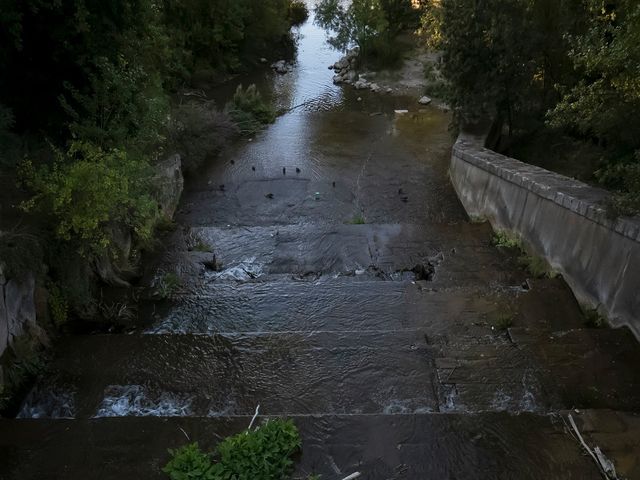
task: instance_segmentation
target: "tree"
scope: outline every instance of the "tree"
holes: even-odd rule
[[[344,51],[354,45],[359,47],[361,59],[365,61],[377,61],[383,65],[396,61],[400,58],[398,46],[395,42],[398,35],[408,27],[412,27],[418,17],[417,10],[411,8],[411,0],[353,0],[347,7],[339,0],[322,0],[316,7],[316,22],[322,27],[333,32],[333,36],[329,40],[332,45]]]

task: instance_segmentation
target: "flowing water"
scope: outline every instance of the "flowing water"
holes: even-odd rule
[[[182,283],[170,300],[141,300],[139,327],[130,334],[66,336],[57,345],[52,367],[25,399],[17,420],[0,420],[0,479],[161,478],[167,448],[183,444],[186,436],[206,447],[246,427],[258,404],[262,416],[291,416],[302,431],[304,446],[296,478],[319,472],[323,479],[340,479],[358,470],[367,479],[599,479],[599,472],[565,430],[557,412],[571,408],[637,411],[640,399],[639,351],[628,331],[584,330],[581,312],[562,279],[531,279],[512,252],[492,246],[489,226],[469,222],[446,176],[452,138],[448,130],[450,115],[434,107],[420,107],[413,96],[376,94],[335,86],[328,66],[341,56],[325,43],[325,33],[310,22],[301,27],[296,67],[284,76],[264,70],[248,78],[287,112],[256,137],[240,141],[188,183],[177,218],[179,228],[165,239],[165,251],[151,267],[150,279],[176,272]],[[215,93],[223,99],[236,87],[231,85]],[[209,269],[214,254],[220,269]]]

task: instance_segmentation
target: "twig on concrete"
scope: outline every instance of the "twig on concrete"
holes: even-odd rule
[[[254,414],[247,430],[251,430],[252,427],[259,413],[260,405],[258,404],[256,408],[255,414]]]
[[[574,432],[582,446],[590,455],[598,466],[605,479],[610,480],[619,480],[614,467],[611,461],[607,459],[598,447],[595,447],[595,453],[587,444],[581,434],[571,414],[567,416]]]
[[[354,473],[344,478],[343,480],[352,480],[360,477],[361,475],[361,473],[359,472],[354,472]]]
[[[191,441],[189,436],[185,430],[181,427],[178,427],[182,432],[184,434],[188,441]]]

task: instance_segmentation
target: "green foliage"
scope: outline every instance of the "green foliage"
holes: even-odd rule
[[[190,75],[198,70],[205,69],[220,73],[240,70],[245,62],[273,53],[274,45],[282,44],[287,36],[290,25],[288,18],[289,8],[289,0],[236,0],[232,1],[220,0],[164,0],[160,1],[163,22],[175,48],[178,76]]]
[[[292,421],[277,419],[269,421],[255,430],[243,432],[225,439],[216,448],[215,457],[202,452],[196,442],[176,450],[169,450],[172,458],[163,470],[173,480],[197,479],[202,480],[281,480],[289,477],[294,463],[291,458],[301,447],[301,440],[297,429]]]
[[[297,26],[301,25],[306,22],[309,16],[309,12],[307,7],[304,1],[300,0],[291,0],[288,11],[288,17],[290,22],[292,26]]]
[[[522,245],[520,240],[515,236],[505,231],[498,231],[494,233],[491,241],[492,245],[500,247],[522,249]]]
[[[218,445],[216,450],[219,457],[218,467],[220,478],[231,478],[259,480],[279,480],[287,477],[294,465],[291,456],[301,448],[301,440],[297,429],[292,420],[272,420],[261,426],[257,430],[239,434],[228,438]]]
[[[161,299],[167,299],[171,298],[182,284],[180,277],[174,272],[166,272],[155,280],[153,286],[153,295]]]
[[[168,111],[167,97],[163,90],[158,74],[150,74],[135,58],[128,60],[122,56],[113,62],[104,57],[95,59],[92,71],[88,74],[89,86],[84,93],[67,84],[69,95],[61,97],[61,103],[71,119],[70,126],[72,137],[98,146],[104,149],[123,148],[141,153],[156,150],[163,139],[163,132]]]
[[[366,223],[366,221],[363,215],[355,215],[348,223],[356,225],[361,225]]]
[[[515,315],[510,312],[501,312],[491,321],[492,327],[498,330],[503,331],[513,326]]]
[[[238,127],[233,123],[228,114],[218,111],[212,102],[204,103],[190,103],[181,105],[174,109],[169,125],[168,135],[171,148],[181,154],[183,169],[187,172],[193,172],[208,159],[220,153],[229,140],[238,134]]]
[[[592,328],[605,328],[608,326],[608,322],[606,318],[599,313],[597,309],[584,309],[583,313],[585,326]]]
[[[62,290],[57,284],[50,282],[48,286],[48,304],[51,317],[55,326],[59,327],[67,322],[69,314],[69,303],[67,297]]]
[[[634,127],[640,120],[640,80],[638,73],[640,66],[640,53],[637,47],[640,42],[640,3],[627,0],[606,4],[601,0],[588,0],[588,27],[584,33],[570,37],[571,45],[570,58],[574,67],[581,75],[581,80],[571,87],[563,90],[563,97],[550,115],[551,123],[560,126],[568,126],[587,136],[592,135],[602,141],[633,150],[640,148],[640,139]]]
[[[168,474],[171,480],[215,480],[214,464],[212,456],[201,451],[197,442],[175,449],[168,449],[172,458],[162,470]]]
[[[518,258],[519,265],[527,270],[530,274],[536,278],[553,277],[554,275],[550,266],[545,259],[536,255],[529,254],[522,242],[519,238],[505,231],[496,231],[492,237],[491,244],[495,246],[504,248],[517,249],[521,254]]]
[[[545,277],[553,278],[555,275],[547,261],[542,257],[535,255],[531,255],[524,253],[518,260],[520,265],[524,268],[535,278],[547,278]]]
[[[5,358],[6,366],[6,375],[4,379],[4,387],[0,389],[0,412],[9,407],[16,396],[25,390],[29,384],[44,368],[46,364],[45,352],[40,344],[28,334],[24,334],[14,340],[12,347],[9,349],[7,358]]]
[[[354,0],[346,5],[339,0],[322,0],[315,8],[317,24],[334,33],[329,42],[337,48],[345,50],[354,45],[360,47],[360,56],[363,61],[385,66],[397,62],[401,57],[401,47],[397,42],[397,36],[405,29],[414,27],[418,11],[412,8],[410,0]]]
[[[640,213],[640,150],[630,159],[606,164],[600,169],[595,172],[596,177],[601,184],[617,193],[608,200],[609,213],[613,216],[624,215],[634,215]]]
[[[226,107],[226,111],[234,122],[235,122],[243,135],[248,136],[253,135],[260,130],[266,125],[274,122],[276,118],[276,110],[263,100],[254,83],[244,90],[242,85],[239,85],[234,95],[232,100]]]
[[[447,80],[445,97],[454,107],[459,121],[471,123],[483,118],[496,119],[499,125],[506,121],[509,127],[509,139],[519,141],[535,136],[544,139],[553,134],[558,138],[570,136],[603,153],[600,170],[593,176],[593,167],[573,169],[589,180],[593,178],[618,193],[611,202],[613,214],[640,212],[640,177],[638,173],[640,142],[636,127],[640,122],[640,54],[637,46],[640,41],[640,4],[632,0],[609,2],[602,0],[571,0],[560,2],[553,0],[443,0],[424,3],[423,25],[431,46],[444,51],[442,71]],[[581,157],[573,155],[570,147],[556,163],[565,167],[569,162],[580,163]],[[524,160],[536,162],[535,156]],[[516,145],[515,151],[523,153]]]
[[[52,168],[45,167],[35,168],[31,162],[25,162],[22,169],[23,179],[36,195],[22,206],[26,210],[38,209],[55,218],[57,238],[67,241],[77,238],[83,255],[93,254],[114,253],[110,225],[117,224],[128,226],[141,240],[151,236],[153,221],[157,214],[155,204],[150,195],[148,164],[143,160],[131,158],[125,151],[115,150],[106,151],[90,143],[73,142],[66,155],[59,152]]]

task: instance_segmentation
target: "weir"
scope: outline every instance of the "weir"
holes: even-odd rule
[[[588,329],[578,302],[562,278],[535,278],[519,265],[517,252],[493,246],[490,225],[471,222],[447,176],[451,155],[450,114],[431,106],[419,106],[416,96],[358,91],[334,85],[329,67],[341,56],[324,44],[324,33],[310,22],[301,27],[297,64],[284,76],[267,70],[238,81],[258,83],[284,110],[299,104],[254,138],[240,141],[187,182],[176,216],[178,228],[163,238],[163,250],[148,266],[144,281],[149,286],[170,275],[178,279],[167,298],[143,295],[138,306],[140,320],[130,332],[66,336],[57,343],[51,366],[23,401],[18,419],[0,419],[0,478],[10,480],[53,478],[162,479],[168,449],[196,440],[206,450],[248,426],[259,403],[258,423],[276,415],[293,419],[301,431],[303,446],[295,478],[305,478],[312,473],[339,480],[358,470],[366,480],[407,479],[601,479],[600,472],[562,423],[569,410],[589,442],[600,445],[630,479],[639,472],[640,347],[628,329]]]

